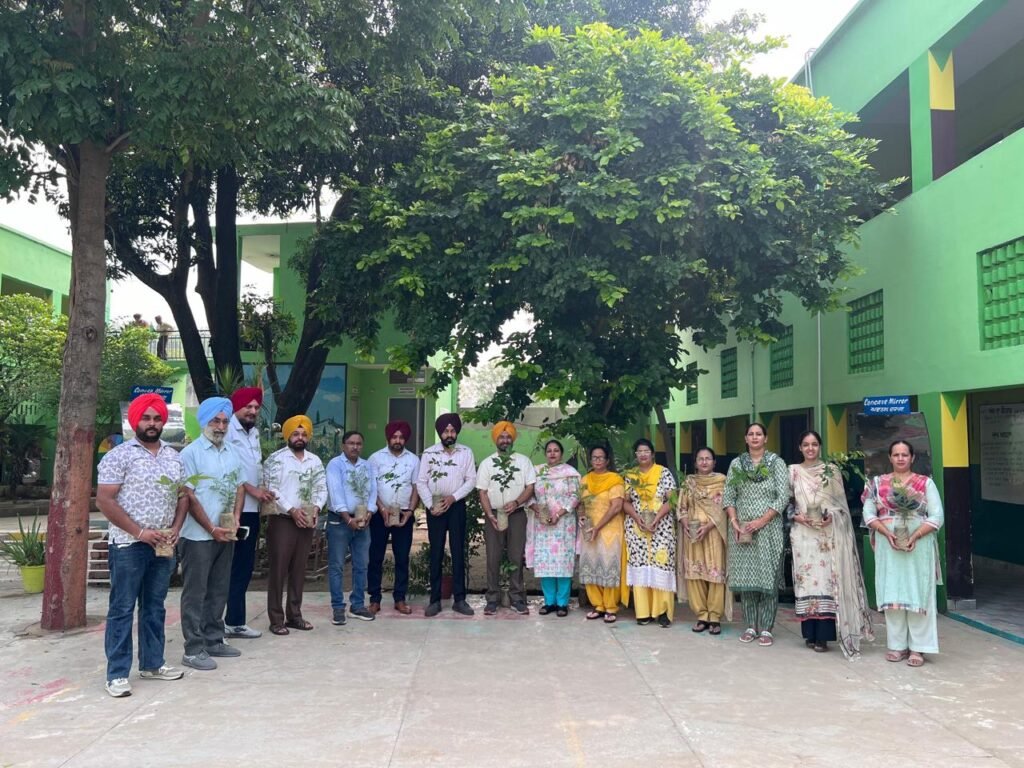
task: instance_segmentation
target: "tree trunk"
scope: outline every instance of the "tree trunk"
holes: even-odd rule
[[[86,625],[86,569],[96,410],[105,326],[106,260],[104,241],[106,185],[111,161],[104,147],[88,141],[69,148],[69,156],[76,160],[67,177],[73,243],[68,332],[63,361],[54,478],[47,523],[46,556],[47,562],[41,624],[45,630],[65,630]]]
[[[659,427],[665,447],[666,459],[667,466],[675,476],[677,473],[677,459],[675,442],[669,430],[667,421],[664,409],[662,405],[658,405],[655,409]]]
[[[262,346],[264,354],[265,369],[267,377],[274,399],[275,403],[280,401],[281,393],[281,388],[274,358],[274,341],[272,336],[270,324],[266,323],[262,329],[263,342]]]
[[[208,363],[206,350],[185,292],[173,291],[162,295],[170,308],[179,333],[186,362],[193,384],[197,399],[201,401],[217,394],[217,389]]]
[[[237,206],[239,190],[239,180],[235,167],[229,166],[218,170],[216,181],[215,221],[216,229],[216,277],[214,289],[215,299],[212,306],[208,306],[212,348],[216,370],[220,371],[227,368],[237,371],[240,377],[242,370],[240,350],[238,307],[239,301],[239,256],[237,250]]]
[[[281,423],[295,414],[305,414],[309,408],[316,393],[330,350],[328,345],[315,343],[323,337],[323,324],[318,320],[307,316],[304,321],[303,330],[293,366],[285,386],[279,398],[275,398],[276,410],[274,421]]]

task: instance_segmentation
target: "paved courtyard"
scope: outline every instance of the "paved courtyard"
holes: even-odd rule
[[[64,635],[40,635],[29,626],[39,619],[40,596],[24,596],[8,578],[0,591],[0,766],[208,766],[607,766],[1024,766],[1024,647],[943,618],[939,626],[943,653],[918,670],[883,661],[884,627],[862,660],[847,662],[838,651],[823,656],[805,649],[790,611],[782,610],[774,648],[741,645],[733,624],[718,638],[690,633],[685,607],[674,627],[638,626],[625,615],[613,628],[585,620],[578,610],[566,618],[531,616],[457,617],[446,609],[438,619],[424,619],[420,601],[412,617],[400,617],[386,606],[377,622],[330,626],[328,594],[310,593],[305,612],[316,631],[235,643],[245,655],[221,661],[216,672],[189,672],[177,682],[140,681],[133,670],[134,695],[117,701],[104,694],[103,619],[107,592],[90,588],[88,630]],[[168,599],[168,662],[178,665],[181,653],[177,589]],[[252,624],[266,628],[262,595],[251,593]]]

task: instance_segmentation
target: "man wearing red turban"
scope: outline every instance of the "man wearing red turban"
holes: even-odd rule
[[[441,611],[441,578],[446,535],[451,553],[453,576],[453,610],[464,615],[472,615],[474,611],[465,600],[466,590],[465,549],[466,537],[466,496],[473,491],[476,480],[476,468],[472,450],[456,442],[462,423],[458,414],[451,413],[440,416],[434,424],[441,441],[425,450],[420,462],[416,486],[420,497],[429,510],[427,517],[430,552],[431,597],[424,616],[433,617]]]
[[[117,446],[105,454],[98,467],[97,506],[110,523],[108,559],[111,585],[105,635],[105,650],[107,659],[106,690],[113,697],[128,697],[132,691],[128,679],[132,665],[132,642],[134,613],[137,605],[139,616],[139,669],[141,679],[176,680],[183,676],[182,670],[165,665],[165,601],[175,558],[159,555],[157,548],[173,548],[187,514],[188,496],[178,494],[177,484],[184,480],[184,469],[178,453],[160,439],[168,410],[162,398],[154,394],[143,394],[133,400],[128,407],[128,420],[137,437]]]
[[[409,574],[409,559],[413,537],[413,511],[419,502],[415,483],[419,466],[419,457],[405,448],[412,432],[411,427],[406,421],[390,421],[384,429],[387,445],[368,459],[377,479],[377,509],[370,522],[371,536],[368,569],[369,610],[376,615],[381,608],[383,563],[389,537],[391,541],[395,565],[395,574],[393,595],[395,611],[407,615],[413,612],[406,602]]]
[[[233,411],[225,440],[235,449],[242,461],[245,494],[240,525],[248,528],[250,535],[236,543],[231,568],[230,583],[225,615],[225,636],[231,638],[258,638],[263,633],[248,626],[246,622],[246,594],[252,575],[260,522],[259,503],[274,500],[273,492],[261,487],[262,452],[257,421],[263,401],[263,389],[256,387],[244,387],[235,391],[230,398]]]

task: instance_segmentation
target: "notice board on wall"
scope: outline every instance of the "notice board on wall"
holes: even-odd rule
[[[981,406],[980,411],[980,459],[981,495],[982,499],[1020,505],[1024,505],[1024,403]]]

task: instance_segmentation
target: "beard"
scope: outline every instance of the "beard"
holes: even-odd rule
[[[288,445],[289,449],[295,452],[304,451],[307,446],[307,441],[302,439],[297,439],[292,441],[289,441]]]
[[[445,447],[450,447],[456,443],[457,437],[442,437],[441,440],[441,444]]]
[[[136,428],[135,433],[137,438],[140,442],[152,444],[160,440],[162,432],[162,428],[150,427],[145,428]]]
[[[392,441],[389,445],[389,448],[392,453],[399,454],[403,452],[405,445],[404,441],[400,442],[396,441]]]
[[[241,426],[247,431],[253,428],[256,424],[256,416],[250,417],[246,417],[240,416],[236,414],[236,418],[237,418]]]
[[[203,435],[212,443],[218,447],[224,443],[225,433],[223,430],[216,430],[208,424],[203,430]]]

